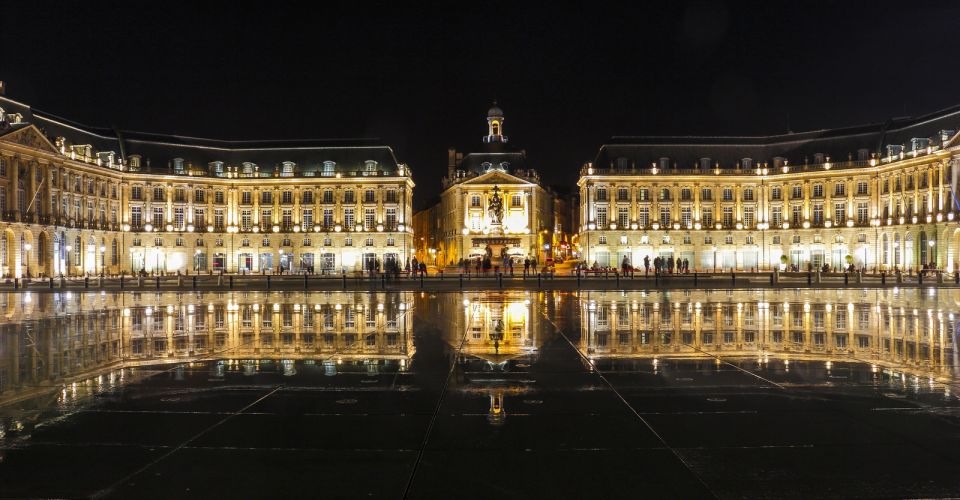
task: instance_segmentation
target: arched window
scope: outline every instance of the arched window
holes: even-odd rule
[[[889,265],[889,242],[888,235],[884,234],[882,238],[882,265]]]
[[[501,133],[501,129],[500,124],[498,121],[494,121],[492,122],[491,123],[491,131],[492,135],[500,135]]]
[[[899,233],[894,235],[894,240],[893,244],[894,248],[894,259],[893,263],[896,267],[902,264],[901,255],[901,244],[900,237]]]

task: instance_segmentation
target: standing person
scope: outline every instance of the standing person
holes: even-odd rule
[[[654,266],[655,274],[659,274],[660,273],[661,263],[661,257],[658,256],[654,258]]]
[[[412,263],[412,272],[414,278],[417,274],[419,269],[419,262],[417,258],[413,256]]]
[[[628,272],[629,266],[629,261],[626,255],[624,257],[621,264],[622,272],[625,276]]]
[[[523,276],[525,277],[529,274],[528,273],[530,266],[530,260],[527,256],[524,260]]]
[[[683,261],[684,267],[684,271],[685,273],[689,273],[689,260],[686,258],[685,257]]]
[[[650,260],[649,255],[648,255],[644,257],[643,261],[645,269],[645,273],[649,275],[650,265]]]

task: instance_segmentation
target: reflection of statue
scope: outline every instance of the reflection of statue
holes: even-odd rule
[[[491,221],[495,224],[501,224],[503,216],[503,205],[502,198],[499,194],[499,187],[494,186],[492,195],[489,202],[488,211]]]

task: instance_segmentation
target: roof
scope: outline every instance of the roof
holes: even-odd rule
[[[949,108],[918,117],[894,118],[884,122],[849,127],[765,136],[616,136],[601,147],[593,164],[600,168],[612,167],[617,159],[626,158],[631,168],[647,167],[663,158],[669,158],[670,167],[688,168],[698,163],[701,158],[709,158],[711,166],[718,164],[722,168],[733,168],[745,158],[751,158],[755,164],[770,162],[779,156],[794,164],[813,163],[815,154],[820,153],[842,162],[850,157],[856,160],[860,150],[879,156],[886,155],[886,145],[900,145],[910,148],[912,138],[933,138],[932,145],[939,145],[942,140],[941,131],[950,131],[951,137],[960,127],[960,105]]]
[[[20,113],[25,124],[33,124],[53,143],[56,137],[64,137],[69,145],[91,145],[95,152],[111,151],[128,163],[131,156],[137,155],[142,158],[143,171],[157,173],[172,173],[173,159],[182,159],[186,169],[191,167],[207,170],[210,162],[222,162],[226,166],[239,166],[247,162],[258,165],[260,174],[270,174],[285,162],[292,162],[296,165],[297,175],[318,172],[326,161],[336,162],[336,171],[343,172],[362,170],[368,161],[377,161],[377,169],[387,174],[395,173],[400,163],[392,149],[375,138],[340,139],[312,139],[235,141],[125,130],[84,125],[33,108],[27,105],[0,95],[0,107],[5,114]]]
[[[505,143],[499,142],[484,143],[479,151],[466,154],[457,166],[458,169],[479,174],[484,173],[487,169],[485,164],[489,163],[492,168],[501,168],[509,172],[527,169],[526,155],[524,151],[512,147]]]

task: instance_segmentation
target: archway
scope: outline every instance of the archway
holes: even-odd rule
[[[28,231],[24,231],[20,236],[19,242],[20,266],[19,276],[24,277],[31,277],[38,275],[37,268],[36,248],[32,233]]]
[[[41,231],[37,239],[36,257],[37,261],[37,274],[42,274],[45,276],[50,276],[54,273],[51,267],[51,248],[50,237],[45,231]]]
[[[4,277],[13,277],[17,266],[16,249],[16,241],[14,232],[10,229],[5,229],[0,236],[0,268]]]

